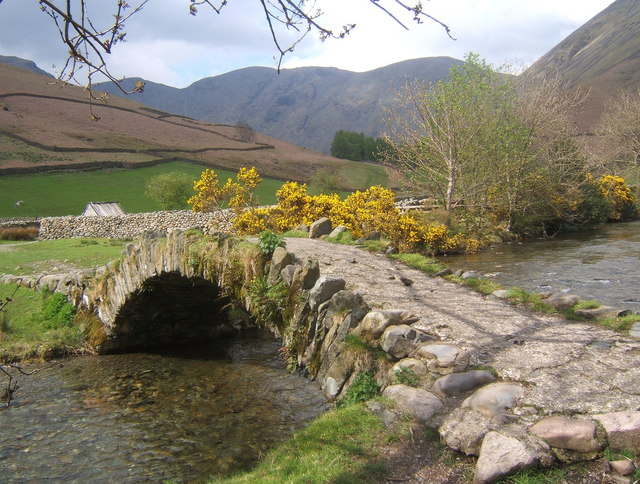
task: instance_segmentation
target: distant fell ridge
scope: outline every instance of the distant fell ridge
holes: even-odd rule
[[[306,67],[282,70],[279,75],[275,69],[263,67],[249,67],[213,77],[202,79],[183,89],[179,89],[147,81],[144,92],[133,95],[132,99],[161,110],[210,122],[232,124],[245,120],[256,130],[301,146],[327,152],[336,131],[341,129],[362,132],[370,136],[380,136],[384,131],[385,106],[392,105],[396,93],[407,81],[418,80],[432,82],[445,78],[452,66],[463,62],[446,56],[408,60],[370,71],[360,73],[325,67]],[[117,95],[122,94],[113,84],[97,84],[97,89]],[[139,78],[129,78],[122,83],[130,89]]]
[[[537,61],[524,74],[537,76],[547,73],[558,72],[574,86],[591,89],[591,98],[579,121],[585,127],[590,127],[599,118],[606,100],[617,93],[620,89],[640,87],[640,2],[636,0],[617,0],[566,38]]]
[[[48,77],[0,62],[0,176],[57,171],[143,167],[178,161],[214,168],[236,171],[243,166],[255,166],[265,178],[285,179],[309,183],[318,170],[331,173],[336,177],[338,188],[348,191],[379,184],[391,186],[395,183],[382,165],[341,160],[290,144],[256,131],[250,140],[244,139],[234,126],[210,123],[167,113],[138,103],[132,100],[114,96],[107,104],[97,103],[90,107],[87,92],[79,86],[57,84]],[[92,114],[100,119],[92,123]]]
[[[6,56],[0,55],[0,63],[8,64],[13,66],[19,68],[40,74],[49,77],[54,77],[53,75],[41,69],[32,61],[13,56]]]

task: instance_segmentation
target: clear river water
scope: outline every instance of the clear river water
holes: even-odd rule
[[[577,295],[585,299],[594,299],[603,304],[629,309],[640,313],[640,221],[606,225],[596,229],[561,235],[551,239],[529,241],[498,245],[480,253],[461,256],[451,256],[443,259],[453,270],[460,269],[478,271],[509,287],[515,286],[534,292],[566,292]]]
[[[271,335],[251,334],[215,342],[184,346],[166,353],[139,353],[73,357],[62,360],[58,365],[30,376],[20,376],[20,386],[10,408],[0,408],[0,483],[64,482],[69,483],[132,483],[173,481],[178,482],[205,482],[209,476],[225,476],[252,466],[264,452],[290,437],[292,433],[326,410],[324,400],[316,384],[299,376],[288,373],[278,353],[279,343]]]

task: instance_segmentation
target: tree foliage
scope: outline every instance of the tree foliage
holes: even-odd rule
[[[354,161],[380,161],[379,153],[387,146],[383,138],[373,138],[362,133],[344,130],[338,130],[334,136],[331,146],[331,155],[338,158]]]
[[[461,207],[478,210],[489,210],[510,229],[526,232],[535,226],[540,227],[557,220],[576,222],[580,219],[579,207],[584,195],[583,188],[587,181],[586,163],[574,141],[570,114],[582,100],[582,93],[570,90],[557,78],[532,79],[512,77],[495,72],[491,66],[474,54],[468,54],[463,65],[453,67],[448,78],[431,85],[416,83],[407,85],[399,96],[405,104],[405,110],[392,114],[390,125],[396,129],[388,135],[389,148],[385,153],[385,160],[401,167],[417,189],[427,196],[435,198],[448,211]]]
[[[224,185],[220,185],[217,173],[211,169],[207,169],[202,172],[200,179],[194,182],[193,187],[196,193],[187,201],[194,212],[217,212],[219,229],[229,229],[234,219],[248,209],[252,212],[256,210],[257,200],[255,196],[255,189],[263,181],[254,167],[249,168],[243,167],[239,171],[235,181],[229,177]]]
[[[146,187],[146,195],[155,201],[165,210],[174,210],[188,208],[187,200],[193,193],[193,180],[190,176],[182,172],[176,171],[157,175],[151,178]]]
[[[605,151],[601,154],[616,164],[631,164],[637,166],[640,162],[640,89],[633,90],[623,90],[610,102],[606,106],[596,130],[606,140]]]
[[[239,139],[245,142],[249,142],[253,141],[255,137],[255,133],[254,129],[250,126],[248,122],[244,121],[240,121],[235,126],[236,130],[236,134]]]

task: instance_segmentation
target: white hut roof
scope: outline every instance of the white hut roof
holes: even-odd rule
[[[82,215],[85,216],[118,216],[125,215],[124,211],[118,202],[88,202]]]

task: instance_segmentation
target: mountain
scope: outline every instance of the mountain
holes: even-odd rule
[[[54,76],[47,72],[41,69],[32,61],[13,56],[6,56],[0,55],[0,63],[8,64],[21,69],[28,70],[35,73],[52,78]]]
[[[213,77],[202,79],[183,89],[179,89],[147,81],[144,92],[132,95],[132,99],[162,110],[207,121],[232,124],[242,121],[248,122],[254,129],[301,146],[327,152],[336,131],[341,129],[360,132],[376,137],[385,131],[385,107],[392,106],[397,91],[408,81],[418,79],[424,82],[433,82],[446,77],[451,67],[463,63],[448,56],[408,60],[363,73],[323,67],[307,67],[281,70],[279,75],[275,69],[263,67],[249,67]],[[96,89],[119,95],[121,90],[109,83],[96,85]],[[140,78],[123,80],[123,86],[130,90]]]
[[[248,140],[234,126],[210,123],[158,110],[124,98],[112,97],[106,105],[95,101],[90,106],[87,92],[78,86],[53,84],[47,77],[0,62],[0,175],[67,170],[112,168],[117,167],[132,168],[179,160],[210,167],[237,170],[243,166],[255,166],[264,177],[308,182],[319,169],[331,173],[337,178],[340,187],[349,190],[387,182],[389,177],[380,165],[339,160],[254,131]]]
[[[574,32],[534,63],[524,74],[534,76],[557,72],[569,81],[571,86],[590,89],[591,95],[586,107],[579,117],[580,124],[587,128],[597,121],[607,100],[621,89],[640,87],[640,3],[636,0],[617,0]]]

